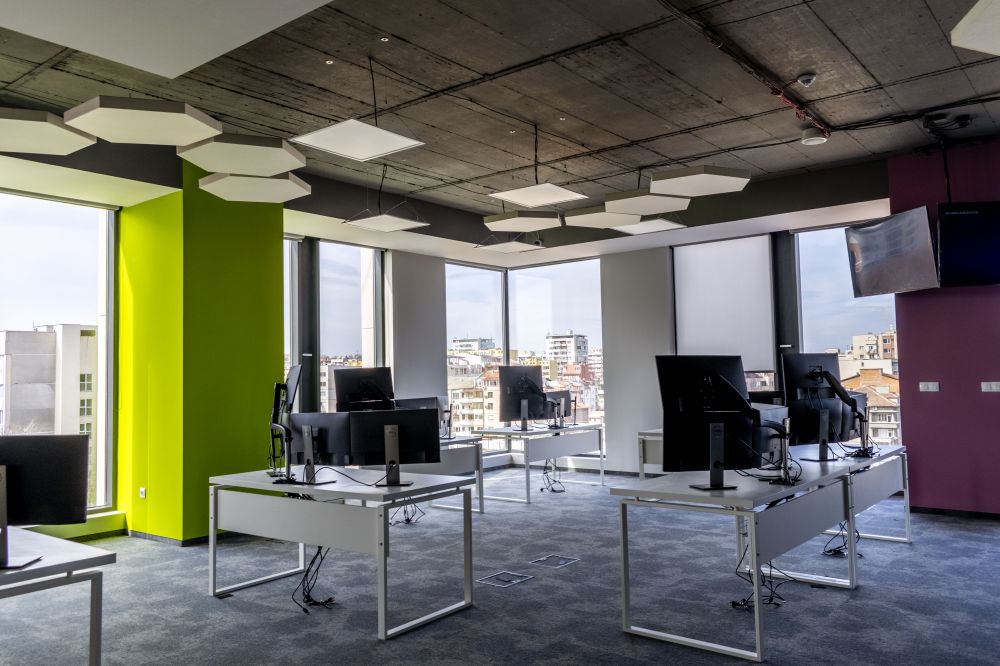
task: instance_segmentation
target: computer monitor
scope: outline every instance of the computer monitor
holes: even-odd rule
[[[317,465],[329,465],[342,466],[350,464],[350,413],[333,412],[331,413],[293,413],[290,418],[291,442],[290,452],[293,464],[302,465],[307,464],[306,447],[303,427],[307,426],[312,427],[313,463]]]
[[[344,412],[374,410],[390,410],[395,408],[391,369],[387,367],[375,368],[343,368],[334,370],[334,382],[336,397],[336,408],[338,412]]]
[[[19,568],[36,561],[39,557],[29,556],[16,559],[8,557],[8,525],[82,523],[86,521],[87,503],[89,435],[22,435],[0,437],[0,465],[5,468],[0,477],[0,510],[0,536],[0,569]]]
[[[759,416],[750,405],[741,358],[737,356],[656,356],[656,363],[664,414],[663,470],[667,472],[696,471],[709,470],[710,484],[692,486],[701,489],[726,489],[722,482],[724,469],[748,469],[760,466],[768,450],[768,437],[759,431]]]
[[[292,411],[300,379],[302,365],[290,366],[285,382],[274,384],[273,392],[272,409],[270,420],[270,447],[268,456],[271,468],[270,472],[271,476],[281,476],[278,466],[278,460],[287,455],[287,451],[290,441],[288,418]],[[286,460],[286,471],[291,462]]]
[[[442,437],[447,436],[449,411],[448,408],[448,400],[446,396],[434,396],[430,397],[406,398],[395,398],[396,409],[433,409],[437,410],[440,431]]]
[[[350,412],[350,462],[356,465],[386,465],[387,473],[384,485],[407,485],[399,481],[399,464],[440,463],[440,437],[437,413],[429,409],[398,409],[389,411]]]
[[[859,395],[850,395],[840,383],[838,356],[832,353],[812,353],[782,355],[783,382],[791,432],[799,444],[820,443],[819,460],[828,460],[828,445],[830,441],[843,442],[856,437],[863,424],[863,407],[858,404]]]
[[[527,429],[527,420],[548,419],[548,407],[544,390],[541,370],[541,366],[500,366],[498,375],[499,383],[499,420],[504,421],[521,421],[521,429]]]
[[[565,417],[571,417],[573,414],[573,399],[570,391],[566,390],[560,391],[545,391],[552,419],[560,416]],[[560,412],[560,405],[563,406]]]

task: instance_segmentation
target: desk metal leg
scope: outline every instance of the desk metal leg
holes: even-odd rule
[[[645,439],[641,435],[638,439],[638,457],[639,463],[638,476],[640,481],[645,480]]]
[[[598,428],[599,447],[600,465],[600,483],[603,487],[605,484],[605,461],[606,455],[604,433],[603,428]]]
[[[523,440],[524,460],[525,470],[526,492],[526,496],[525,503],[530,504],[531,502],[531,487],[530,464],[531,459],[530,454],[530,439],[527,438]]]
[[[384,508],[380,507],[377,514],[377,519],[379,527],[379,536],[376,555],[377,585],[377,635],[380,640],[387,640],[387,605],[388,601],[387,552],[387,544],[389,536],[388,514]]]
[[[901,461],[901,481],[903,496],[903,504],[904,536],[887,535],[883,534],[860,532],[861,538],[865,539],[898,543],[912,543],[910,500],[909,494],[907,454],[901,453],[899,457]],[[839,533],[837,530],[828,530],[824,533],[830,535],[835,535]]]
[[[472,605],[473,601],[473,573],[472,544],[471,491],[467,489],[463,492],[463,535],[464,557],[463,561],[464,571],[464,600],[466,605]],[[482,512],[483,498],[481,488],[480,489],[479,501],[480,505],[480,512]]]
[[[855,537],[856,529],[856,520],[854,503],[853,498],[853,478],[849,474],[844,485],[845,495],[845,501],[847,509],[847,540],[848,562],[848,571],[849,589],[855,589],[857,585],[857,541]]]
[[[90,617],[89,640],[89,665],[94,666],[101,664],[102,644],[102,604],[103,588],[102,575],[101,571],[95,571],[93,576],[90,580]]]
[[[628,502],[620,501],[620,539],[622,610],[622,631],[629,632],[632,627],[631,622],[629,553],[628,536]]]

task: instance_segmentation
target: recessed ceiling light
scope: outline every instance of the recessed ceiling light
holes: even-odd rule
[[[86,133],[67,125],[56,115],[43,111],[15,108],[0,108],[0,152],[10,152],[57,155],[67,155],[96,143],[96,138]]]
[[[311,186],[293,174],[289,173],[273,177],[261,177],[216,173],[199,179],[199,187],[227,201],[281,203],[310,194]]]
[[[330,65],[334,64],[335,61],[331,59],[329,59],[325,61],[325,64]]]
[[[279,138],[234,134],[222,134],[188,146],[177,149],[177,154],[184,159],[207,171],[213,172],[260,176],[272,176],[306,166],[305,158],[287,142]]]
[[[643,217],[641,223],[626,225],[618,227],[613,227],[614,230],[626,233],[632,235],[638,235],[663,231],[686,227],[683,224],[655,216]]]
[[[516,211],[484,217],[484,223],[493,232],[516,232],[527,233],[561,226],[561,220],[559,214],[555,212],[543,212]]]
[[[808,146],[816,145],[820,145],[827,142],[828,138],[821,130],[815,127],[811,127],[803,130],[802,135],[800,140],[801,144]]]
[[[690,198],[651,194],[649,188],[641,188],[636,190],[608,195],[605,200],[605,208],[608,212],[641,215],[647,215],[685,210],[689,207]]]
[[[979,0],[958,23],[951,32],[951,43],[955,46],[979,52],[995,55],[1000,55],[1000,0]]]
[[[565,121],[566,119],[566,117],[560,117],[559,120],[561,121]]]
[[[199,110],[185,103],[154,99],[98,96],[65,112],[64,117],[66,124],[110,142],[159,145],[186,146],[222,133],[221,123]]]
[[[604,205],[573,210],[565,212],[565,221],[568,226],[574,226],[605,229],[640,223],[641,215],[609,212]]]
[[[293,138],[293,142],[308,146],[343,157],[360,161],[366,161],[425,144],[422,142],[396,134],[354,119],[350,119],[310,133]]]
[[[507,133],[512,134],[516,133],[516,130],[512,129]]]
[[[428,223],[403,218],[389,214],[380,214],[347,221],[348,225],[374,231],[387,232],[399,231],[421,227],[428,226]]]
[[[586,196],[553,184],[544,183],[507,191],[490,194],[489,196],[518,205],[532,208],[588,198]]]
[[[544,245],[538,244],[528,243],[520,241],[509,241],[507,242],[498,243],[487,245],[477,245],[474,249],[503,253],[517,253],[530,251],[544,249]]]
[[[688,197],[702,196],[740,191],[745,188],[751,177],[751,172],[747,170],[707,165],[686,167],[653,174],[649,190],[655,194]]]
[[[387,37],[382,37],[381,36],[380,41],[384,43],[389,41],[389,38]]]

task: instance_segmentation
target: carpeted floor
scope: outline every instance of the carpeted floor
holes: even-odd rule
[[[532,506],[488,501],[486,514],[473,518],[475,578],[504,570],[534,575],[532,580],[504,589],[475,584],[475,607],[383,643],[376,639],[374,564],[369,557],[331,551],[317,586],[317,595],[336,597],[337,605],[305,614],[289,598],[297,580],[289,578],[216,599],[207,594],[207,546],[185,548],[122,536],[91,542],[118,554],[118,563],[105,569],[104,630],[106,664],[316,664],[665,663],[740,663],[734,659],[625,634],[621,630],[617,500],[599,486],[567,484],[565,494],[534,493]],[[849,591],[789,583],[779,588],[785,603],[763,610],[767,657],[771,664],[851,663],[946,664],[997,663],[1000,658],[1000,522],[915,514],[913,545],[861,541],[860,589]],[[651,627],[752,648],[751,613],[731,607],[731,601],[748,595],[750,586],[733,575],[735,542],[731,518],[646,509],[630,511],[634,622]],[[395,625],[461,599],[461,512],[429,509],[420,522],[391,527],[390,622]],[[82,585],[0,601],[0,664],[78,664],[86,661],[87,589]],[[220,544],[221,584],[257,577],[295,564],[295,545],[236,536]],[[826,538],[819,538],[780,559],[782,569],[841,576],[846,574],[846,561],[820,554]],[[901,501],[889,500],[861,517],[862,530],[902,531]],[[488,474],[487,494],[523,493],[523,471],[508,469]],[[559,570],[529,564],[530,560],[552,553],[581,559]],[[595,479],[595,474],[568,475],[564,478]]]

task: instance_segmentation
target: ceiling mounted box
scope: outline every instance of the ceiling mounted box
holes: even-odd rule
[[[292,173],[271,177],[259,177],[218,173],[203,177],[199,181],[200,188],[228,201],[247,202],[281,203],[310,194],[311,186]]]
[[[555,212],[543,212],[514,211],[485,217],[483,222],[493,232],[509,232],[528,233],[561,226],[561,219],[559,214]]]
[[[509,241],[487,245],[481,245],[475,246],[475,249],[508,254],[544,249],[544,246],[520,241]]]
[[[618,227],[613,227],[613,229],[627,234],[636,235],[659,232],[673,229],[686,228],[686,225],[659,217],[655,216],[643,217],[642,222]]]
[[[96,138],[86,133],[65,124],[61,118],[49,112],[15,108],[0,108],[0,152],[11,152],[56,155],[67,155],[96,143]]]
[[[371,216],[347,221],[348,225],[374,231],[387,232],[399,231],[428,226],[428,223],[418,221],[404,218],[388,214],[379,214]]]
[[[641,222],[641,216],[621,213],[608,212],[604,205],[567,211],[564,216],[567,226],[573,226],[604,229],[609,229],[621,226],[636,224]]]
[[[651,193],[648,187],[635,190],[609,195],[605,199],[605,208],[608,212],[641,215],[649,215],[686,210],[690,203],[690,198],[669,196]]]
[[[221,134],[185,147],[177,148],[177,155],[207,171],[214,172],[258,176],[273,176],[306,166],[305,157],[287,142],[279,138],[236,134]]]
[[[349,119],[319,130],[293,138],[293,142],[357,161],[367,161],[408,149],[423,145],[423,143],[354,119]]]
[[[587,198],[586,196],[553,184],[543,183],[507,191],[490,194],[489,196],[517,205],[529,208],[558,204]]]
[[[1000,56],[1000,0],[979,0],[959,22],[951,32],[951,41],[954,46]]]
[[[67,124],[105,140],[114,143],[186,146],[222,133],[221,123],[186,103],[153,99],[98,96],[65,112],[64,119]]]
[[[653,174],[650,189],[651,193],[683,197],[693,197],[735,192],[743,190],[752,177],[749,170],[704,165],[701,166],[681,168]]]

